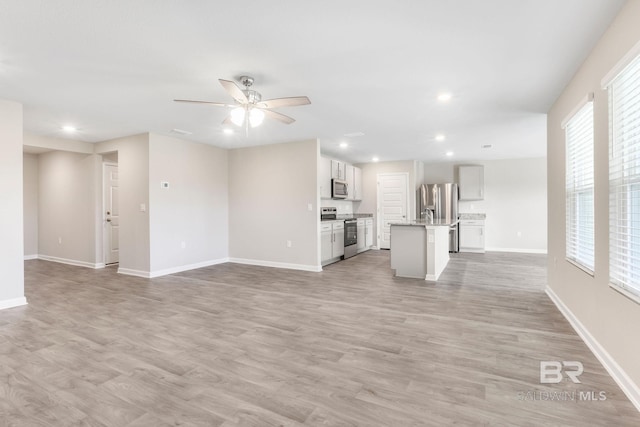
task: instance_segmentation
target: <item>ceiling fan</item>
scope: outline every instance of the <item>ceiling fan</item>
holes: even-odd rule
[[[277,98],[263,101],[260,93],[249,88],[253,85],[254,79],[249,76],[242,76],[238,79],[245,89],[241,89],[235,82],[229,80],[219,79],[220,83],[236,102],[236,104],[229,104],[217,102],[179,99],[174,99],[175,102],[183,102],[204,104],[232,108],[230,115],[221,123],[226,124],[232,123],[238,126],[242,126],[244,124],[246,128],[259,126],[263,121],[265,116],[279,121],[285,124],[291,124],[296,120],[288,116],[271,110],[275,108],[306,105],[311,103],[308,97],[304,96]]]

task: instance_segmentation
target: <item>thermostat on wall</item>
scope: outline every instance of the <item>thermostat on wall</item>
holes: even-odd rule
[[[165,188],[163,189],[169,188],[169,182],[161,182],[161,188]]]

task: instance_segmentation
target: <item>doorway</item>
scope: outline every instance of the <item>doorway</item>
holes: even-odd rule
[[[104,255],[105,265],[115,264],[119,262],[119,206],[118,183],[118,165],[115,163],[103,163],[103,212],[104,222],[103,231]]]
[[[409,193],[408,184],[409,178],[408,173],[384,173],[382,174],[377,174],[377,186],[378,190],[377,199],[377,210],[378,214],[377,229],[377,244],[379,249],[390,249],[390,223],[406,223],[408,220],[409,204],[408,193]]]

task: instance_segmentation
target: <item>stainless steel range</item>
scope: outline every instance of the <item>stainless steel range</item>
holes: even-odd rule
[[[351,218],[345,219],[344,236],[344,254],[343,258],[346,259],[356,255],[357,253],[357,218]]]

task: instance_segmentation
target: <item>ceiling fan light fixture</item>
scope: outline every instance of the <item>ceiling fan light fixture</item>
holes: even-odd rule
[[[265,112],[258,108],[252,108],[249,112],[249,122],[252,128],[261,125],[265,117]]]
[[[230,118],[231,122],[237,126],[241,126],[244,122],[245,118],[245,109],[241,107],[238,107],[231,110],[230,114]]]

